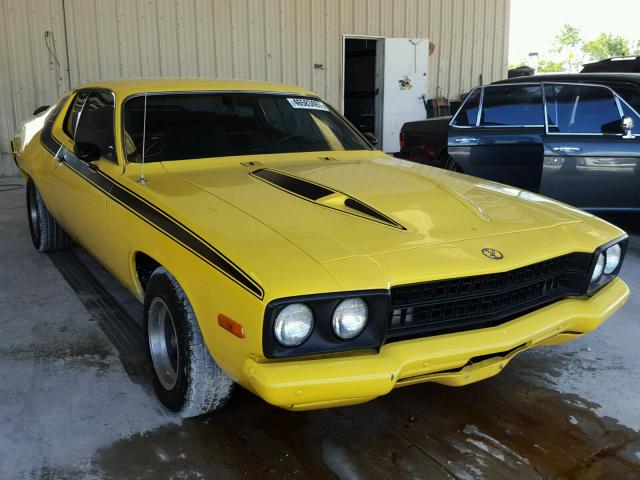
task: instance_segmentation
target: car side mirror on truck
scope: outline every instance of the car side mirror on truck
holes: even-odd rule
[[[635,135],[632,132],[634,127],[634,123],[632,118],[628,116],[625,116],[621,119],[620,126],[623,134],[622,139],[634,139]]]
[[[95,144],[86,142],[76,142],[74,145],[74,152],[77,157],[81,160],[88,163],[100,158],[101,154],[99,146]]]

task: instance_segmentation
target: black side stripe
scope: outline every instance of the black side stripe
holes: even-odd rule
[[[87,163],[80,160],[71,152],[65,148],[52,136],[51,129],[58,112],[54,112],[46,122],[41,131],[41,143],[51,154],[64,161],[71,170],[95,186],[127,209],[162,233],[176,241],[211,265],[232,280],[259,298],[264,299],[264,291],[260,285],[234,263],[211,245],[170,215],[160,210],[126,187],[100,171],[92,169]]]

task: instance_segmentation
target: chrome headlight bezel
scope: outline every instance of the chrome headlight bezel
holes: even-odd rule
[[[588,272],[586,293],[590,295],[608,283],[617,276],[622,266],[628,241],[628,237],[626,235],[622,237],[606,243],[598,248],[593,255],[591,264]],[[606,272],[607,256],[607,251],[616,246],[620,248],[619,260],[616,267]],[[602,271],[600,275],[594,278],[594,274],[598,268],[598,259],[603,258]]]

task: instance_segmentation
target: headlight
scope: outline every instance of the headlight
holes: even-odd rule
[[[605,256],[604,252],[598,256],[596,264],[594,268],[591,280],[591,282],[596,282],[601,276],[604,270],[605,264]]]
[[[605,255],[606,255],[606,259],[604,267],[604,274],[610,274],[614,272],[617,268],[620,262],[622,250],[619,244],[615,244],[606,250]]]
[[[348,340],[354,338],[359,335],[367,324],[368,316],[368,310],[367,303],[361,298],[349,298],[341,302],[334,311],[332,321],[333,332],[340,338],[344,340]]]
[[[275,320],[274,329],[274,334],[276,339],[282,346],[291,347],[302,344],[309,336],[313,328],[314,320],[313,312],[307,305],[300,303],[295,303],[284,307],[278,314]]]

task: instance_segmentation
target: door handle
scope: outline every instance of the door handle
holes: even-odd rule
[[[466,145],[475,144],[479,143],[479,139],[476,137],[457,137],[452,141],[457,144],[462,144]]]
[[[579,147],[563,146],[559,146],[561,147],[553,147],[552,150],[553,152],[562,153],[573,153],[580,152],[582,149]]]

